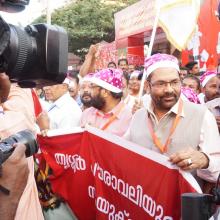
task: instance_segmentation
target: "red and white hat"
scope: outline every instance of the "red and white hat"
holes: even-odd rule
[[[105,89],[115,93],[121,93],[122,91],[123,86],[122,83],[122,77],[123,73],[122,71],[118,69],[114,69],[108,68],[109,69],[104,69],[99,71],[88,77],[87,77],[86,81],[90,81],[90,82],[95,84]]]

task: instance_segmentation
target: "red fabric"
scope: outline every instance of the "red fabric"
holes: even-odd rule
[[[34,107],[36,119],[42,111],[42,107],[40,103],[39,99],[36,93],[32,88],[31,91],[34,105]]]
[[[196,191],[184,177],[175,169],[170,169],[148,158],[131,151],[86,131],[84,133],[65,135],[54,137],[38,137],[40,147],[47,162],[53,171],[54,175],[51,179],[52,187],[54,191],[62,196],[69,204],[72,209],[79,219],[87,220],[94,219],[169,219],[180,220],[181,193]],[[71,161],[69,168],[65,158],[61,159],[61,154],[65,155]],[[173,218],[165,218],[165,216],[170,216]],[[60,154],[58,159],[57,153]],[[67,166],[65,170],[64,166]]]

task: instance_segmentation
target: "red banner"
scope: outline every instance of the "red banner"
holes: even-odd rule
[[[73,211],[79,219],[85,220],[96,219],[113,219],[117,220],[122,219],[161,219],[163,220],[180,219],[181,199],[181,194],[188,192],[202,192],[194,178],[189,173],[183,172],[168,162],[168,158],[164,156],[146,149],[117,137],[94,128],[88,128],[88,130],[80,133],[62,135],[51,137],[38,137],[41,150],[53,172],[51,179],[52,186],[54,191],[62,196],[69,204]]]

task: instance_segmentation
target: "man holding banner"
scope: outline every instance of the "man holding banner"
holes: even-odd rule
[[[178,72],[179,72],[179,68],[177,59],[171,55],[163,54],[156,54],[145,60],[145,65],[151,100],[147,106],[137,111],[133,117],[130,127],[125,136],[129,140],[149,149],[169,156],[171,162],[175,164],[182,169],[192,172],[197,169],[197,175],[201,178],[214,183],[217,179],[220,169],[220,139],[216,122],[214,116],[205,107],[184,101],[180,97],[181,84]]]
[[[123,136],[127,130],[129,126],[132,116],[131,110],[129,108],[121,99],[123,95],[122,88],[122,72],[117,69],[112,69],[104,69],[87,77],[86,80],[92,83],[91,88],[92,102],[92,106],[84,111],[82,115],[81,121],[81,125],[83,128],[87,124],[92,126],[119,136]]]

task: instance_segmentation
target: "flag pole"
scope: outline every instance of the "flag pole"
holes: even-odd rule
[[[154,21],[153,28],[150,41],[149,47],[147,53],[147,57],[148,59],[151,55],[154,42],[157,28],[159,18],[160,14],[160,8],[159,1],[157,1],[156,8],[156,16]],[[144,88],[144,83],[146,78],[146,74],[147,74],[145,69],[144,67],[144,71],[143,76],[141,82],[140,90],[139,91],[138,102],[140,103]]]
[[[46,12],[47,24],[50,25],[51,25],[51,4],[50,0],[47,0],[46,4],[47,4],[46,8]]]

